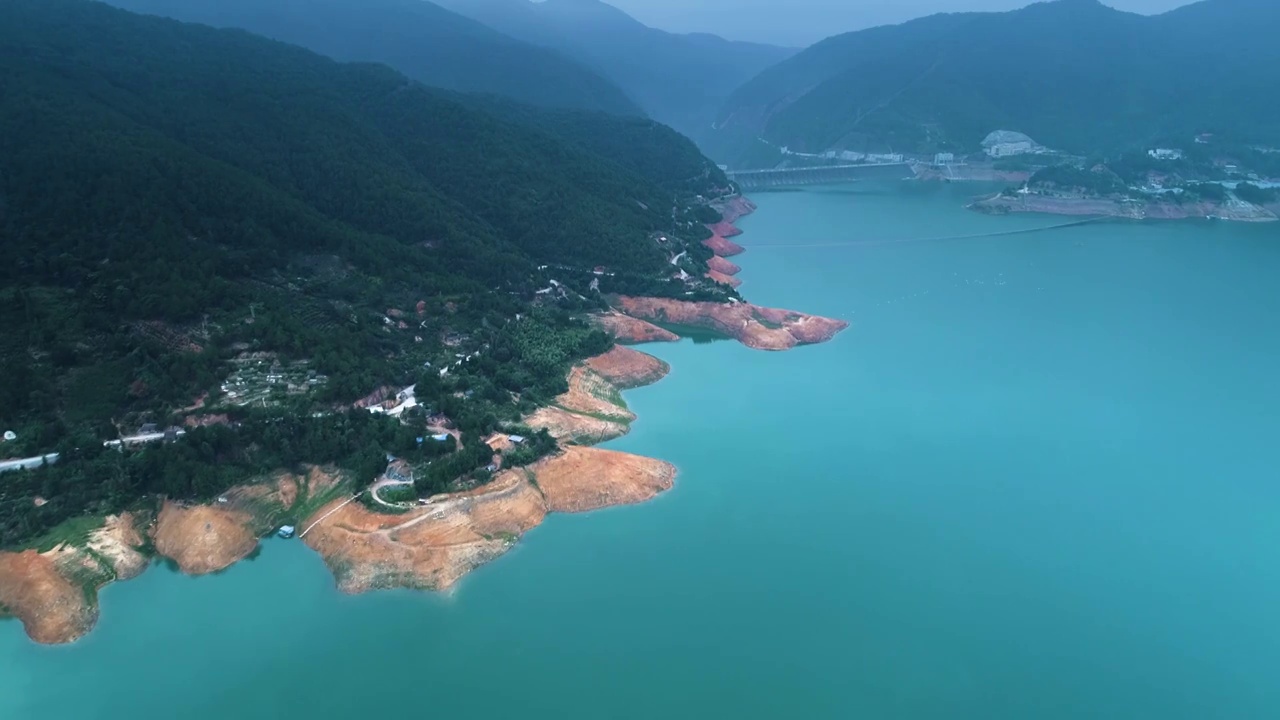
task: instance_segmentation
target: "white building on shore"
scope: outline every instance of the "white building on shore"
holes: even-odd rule
[[[982,145],[987,155],[993,158],[1000,158],[1042,152],[1044,148],[1027,135],[1019,132],[1004,130],[998,130],[991,133],[983,140]]]

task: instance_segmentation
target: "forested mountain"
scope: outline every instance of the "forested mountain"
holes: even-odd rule
[[[766,71],[734,92],[719,114],[718,131],[723,137],[763,138],[774,145],[810,152],[836,148],[867,152],[899,151],[974,150],[988,133],[1001,128],[1025,133],[1047,146],[1077,153],[1117,150],[1210,131],[1243,142],[1280,142],[1280,47],[1273,40],[1280,31],[1280,4],[1267,0],[1208,0],[1154,17],[1119,12],[1092,0],[1055,0],[1011,12],[937,15],[896,26],[879,28],[832,37]]]
[[[674,34],[645,26],[618,9],[598,0],[547,0],[537,3],[526,0],[441,0],[441,4],[514,37],[557,50],[583,62],[620,85],[651,116],[700,141],[704,138],[718,109],[731,90],[763,70],[791,55],[793,50],[766,45],[731,41],[709,34]]]
[[[458,91],[495,94],[542,106],[597,110],[616,114],[641,115],[642,111],[618,86],[582,64],[555,51],[520,41],[424,0],[106,0],[111,4],[135,12],[153,14],[220,27],[234,27],[300,46],[342,61],[377,62],[386,64],[425,84]]]
[[[601,303],[591,284],[640,286],[649,292],[724,298],[730,292],[711,283],[670,281],[669,254],[688,248],[684,262],[706,263],[699,221],[707,212],[689,199],[727,185],[724,176],[687,141],[647,120],[583,112],[539,110],[427,88],[381,65],[337,63],[305,50],[248,34],[129,13],[87,0],[5,0],[0,6],[0,225],[5,257],[0,273],[0,425],[18,436],[0,446],[3,458],[61,451],[63,462],[39,472],[5,474],[0,485],[0,546],[12,545],[80,513],[117,511],[146,493],[207,497],[247,474],[299,462],[341,462],[368,472],[387,451],[414,453],[414,429],[376,423],[341,410],[379,386],[418,383],[418,396],[427,407],[446,408],[465,433],[483,433],[563,391],[568,364],[609,344],[574,316]],[[101,442],[152,423],[195,421],[203,412],[229,414],[239,425],[192,430],[186,441],[128,453],[104,451]],[[247,352],[271,368],[279,386],[263,385],[262,405],[242,406],[225,384]],[[671,175],[637,157],[642,151],[672,158]],[[461,350],[473,358],[446,376],[436,373]],[[287,392],[283,377],[306,364]],[[596,152],[622,146],[614,162]],[[599,264],[616,273],[595,276]]]

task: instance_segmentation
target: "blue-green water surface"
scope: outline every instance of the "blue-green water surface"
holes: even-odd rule
[[[319,558],[298,542],[270,541],[260,556],[217,576],[192,579],[156,566],[141,578],[104,590],[99,628],[73,647],[39,647],[27,641],[18,622],[0,623],[0,718],[502,718],[569,718],[1176,719],[1280,718],[1280,380],[1280,233],[1274,227],[1221,224],[1104,224],[990,238],[940,239],[1056,224],[1054,217],[984,217],[962,209],[966,188],[865,185],[759,196],[760,211],[744,220],[743,293],[756,302],[845,318],[853,325],[830,344],[766,354],[729,342],[648,346],[674,368],[666,381],[625,394],[639,418],[632,434],[610,446],[669,459],[681,468],[675,489],[652,503],[582,516],[553,516],[508,555],[473,574],[451,595],[389,592],[357,597],[339,595]]]

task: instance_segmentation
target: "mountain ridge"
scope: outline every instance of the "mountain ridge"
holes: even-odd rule
[[[221,27],[234,27],[307,48],[341,61],[376,62],[390,65],[422,83],[450,90],[501,95],[535,105],[593,110],[624,115],[645,114],[619,87],[596,72],[561,53],[513,38],[426,0],[162,0],[104,0],[121,9]]]
[[[794,53],[793,49],[729,40],[707,33],[676,34],[649,27],[617,8],[599,0],[549,0],[535,4],[526,0],[441,0],[444,6],[514,37],[557,50],[585,64],[617,83],[651,116],[702,143],[716,111],[731,90],[760,71]]]
[[[1261,141],[1275,136],[1278,127],[1265,88],[1280,80],[1273,69],[1274,46],[1264,39],[1280,29],[1275,9],[1245,0],[1209,0],[1152,17],[1118,11],[1094,0],[1055,0],[1004,13],[944,14],[832,37],[767,70],[736,90],[717,115],[717,132],[812,152],[835,148],[876,152],[973,151],[986,133],[1000,128],[1023,131],[1048,146],[1083,154],[1121,149],[1200,132],[1217,132]]]

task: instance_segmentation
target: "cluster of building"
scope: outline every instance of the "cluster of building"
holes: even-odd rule
[[[389,399],[381,403],[372,405],[368,407],[369,412],[375,414],[383,414],[393,417],[399,417],[409,410],[419,406],[416,397],[416,385],[412,385],[399,391],[393,400]]]
[[[1005,130],[998,130],[991,133],[983,140],[982,145],[986,154],[992,158],[1003,158],[1021,155],[1042,153],[1048,150],[1028,136],[1020,132]]]
[[[307,360],[284,364],[270,354],[256,354],[249,356],[243,356],[232,361],[235,369],[220,387],[224,401],[239,406],[274,404],[276,392],[291,395],[307,394],[327,381],[327,377],[310,368]]]

